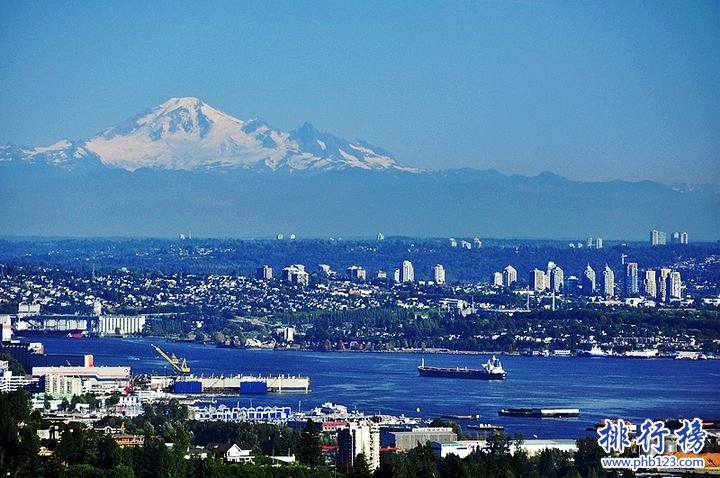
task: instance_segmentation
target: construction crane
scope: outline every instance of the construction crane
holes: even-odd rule
[[[181,362],[173,353],[170,357],[161,349],[157,346],[151,343],[151,345],[159,355],[161,355],[164,359],[170,363],[174,370],[181,373],[189,373],[190,369],[184,357]]]

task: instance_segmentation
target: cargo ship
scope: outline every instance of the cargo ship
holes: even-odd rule
[[[419,376],[477,379],[488,380],[504,380],[507,376],[507,372],[503,369],[499,359],[494,356],[485,363],[480,369],[475,369],[464,367],[454,367],[456,368],[425,366],[424,358],[418,368]]]
[[[566,418],[579,416],[580,410],[576,408],[559,408],[555,409],[533,408],[510,408],[506,409],[502,409],[498,411],[498,415],[503,416],[523,417],[546,418]]]

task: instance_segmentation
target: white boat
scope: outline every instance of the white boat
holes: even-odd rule
[[[701,357],[699,352],[691,351],[678,351],[675,357],[675,360],[697,360]]]
[[[589,357],[606,357],[610,354],[601,349],[597,344],[593,344],[592,349],[588,350],[579,351],[578,356]]]

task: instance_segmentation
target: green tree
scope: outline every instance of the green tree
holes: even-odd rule
[[[301,463],[311,467],[315,467],[323,464],[322,451],[320,447],[320,435],[315,424],[312,420],[308,419],[305,427],[301,433],[300,440],[298,447],[298,459]]]

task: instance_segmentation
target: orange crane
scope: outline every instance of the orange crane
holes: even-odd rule
[[[161,355],[164,359],[170,363],[174,370],[181,373],[189,373],[190,369],[184,357],[181,362],[173,353],[170,357],[161,349],[157,346],[151,343],[151,345],[159,355]]]

